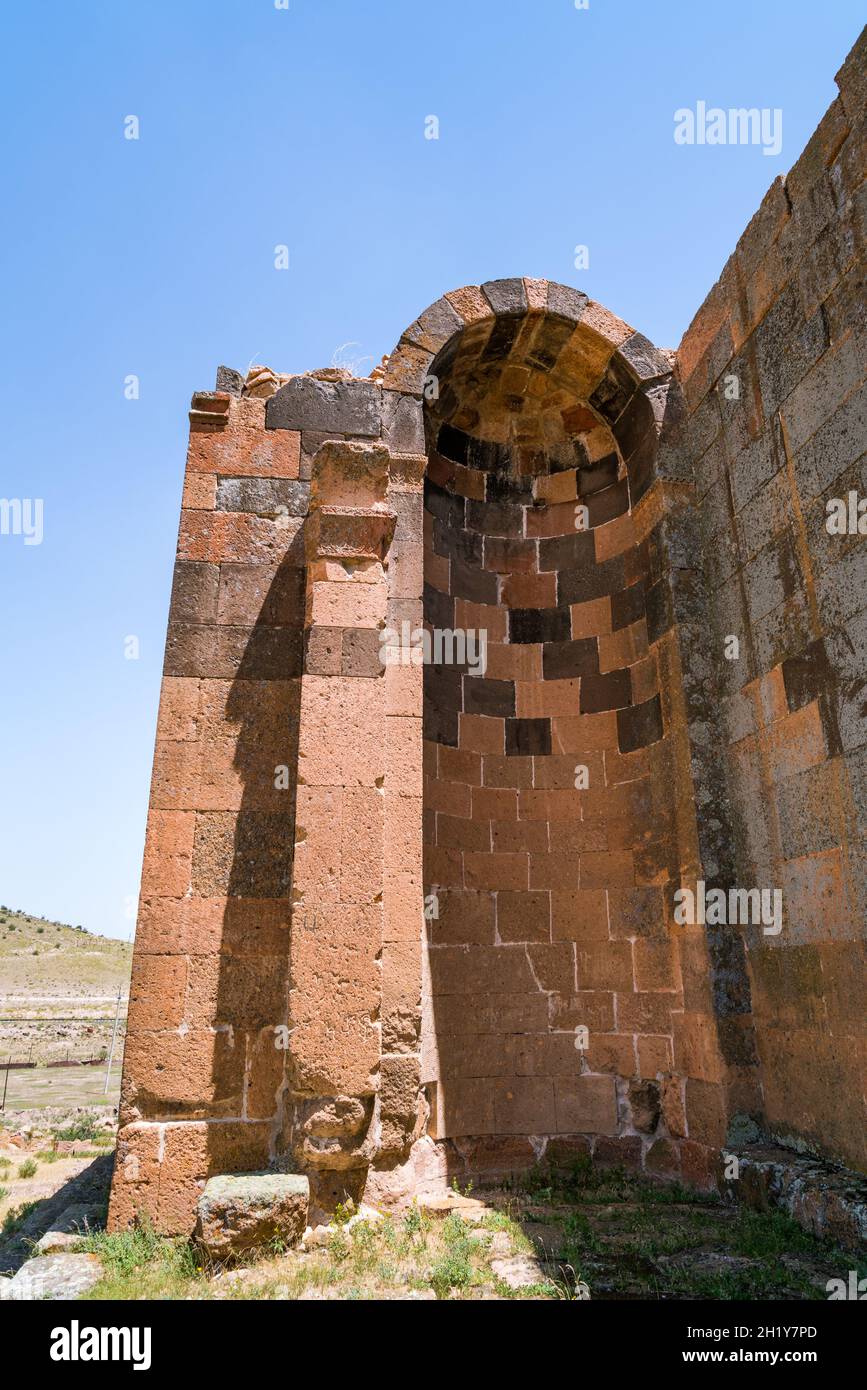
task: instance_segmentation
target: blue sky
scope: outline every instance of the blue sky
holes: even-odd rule
[[[343,343],[347,357],[378,361],[422,308],[449,288],[506,275],[542,276],[577,284],[664,346],[675,347],[773,177],[791,165],[836,93],[833,77],[861,27],[857,0],[733,0],[713,6],[690,0],[592,0],[586,12],[567,0],[291,0],[279,11],[272,0],[80,0],[5,7],[0,58],[5,216],[0,231],[0,262],[6,310],[1,356],[5,406],[0,469],[0,497],[44,499],[44,541],[0,534],[0,599],[3,629],[0,902],[118,936],[132,934],[191,391],[211,387],[218,362],[244,369],[253,360],[290,373],[327,365]],[[757,146],[677,146],[672,113],[700,101],[713,105],[782,108],[783,152],[769,158]],[[289,246],[290,270],[273,268],[277,244]],[[127,115],[140,118],[140,140],[123,138]],[[577,244],[589,246],[589,270],[574,269]],[[125,400],[124,379],[136,374],[140,399]],[[124,640],[139,638],[140,659],[124,659]],[[439,117],[439,140],[423,137],[429,115]]]

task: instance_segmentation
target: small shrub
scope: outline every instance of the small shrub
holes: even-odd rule
[[[437,1261],[430,1274],[430,1284],[438,1299],[447,1299],[454,1288],[464,1288],[470,1284],[472,1277],[472,1270],[468,1258],[465,1254],[450,1250],[446,1256]]]
[[[97,1128],[95,1119],[91,1116],[86,1116],[57,1131],[56,1136],[59,1140],[92,1142],[96,1140],[99,1132]]]
[[[464,1289],[472,1282],[473,1274],[470,1257],[473,1249],[473,1243],[469,1238],[467,1225],[457,1213],[451,1212],[442,1223],[441,1232],[447,1253],[437,1261],[430,1274],[430,1284],[439,1299],[448,1298],[452,1289]]]
[[[28,1158],[18,1166],[18,1178],[27,1179],[35,1175],[37,1171],[38,1165],[37,1161],[33,1158]]]
[[[404,1233],[411,1239],[418,1235],[424,1237],[430,1227],[430,1219],[427,1213],[423,1212],[414,1200],[411,1208],[404,1217],[403,1222]]]
[[[351,1249],[350,1243],[345,1233],[341,1230],[335,1230],[329,1238],[327,1249],[332,1258],[336,1261],[342,1263],[349,1256]]]
[[[18,1230],[28,1216],[38,1204],[34,1199],[23,1203],[17,1207],[9,1210],[4,1218],[0,1232],[4,1237],[12,1234]]]

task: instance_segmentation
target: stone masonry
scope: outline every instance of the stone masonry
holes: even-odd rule
[[[194,395],[136,936],[111,1226],[147,1216],[159,1231],[190,1234],[205,1181],[219,1174],[289,1172],[308,1178],[314,1207],[362,1197],[399,1201],[456,1175],[485,1177],[584,1155],[705,1187],[716,1184],[721,1150],[745,1130],[865,1172],[865,921],[867,917],[867,567],[863,532],[828,532],[828,500],[865,497],[864,140],[865,36],[838,74],[839,95],[789,175],[776,180],[676,352],[663,351],[583,293],[542,279],[505,279],[448,293],[420,316],[367,379],[336,368],[298,376],[219,369],[215,391]],[[678,918],[678,891],[702,882],[710,890],[781,890],[782,926]]]

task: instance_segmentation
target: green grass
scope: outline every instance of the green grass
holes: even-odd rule
[[[59,1129],[55,1133],[56,1138],[61,1141],[99,1142],[101,1135],[106,1131],[99,1131],[94,1116],[87,1116],[69,1125]]]
[[[806,1232],[780,1210],[760,1213],[724,1202],[716,1193],[699,1193],[675,1184],[657,1184],[617,1170],[593,1170],[585,1163],[576,1163],[568,1173],[538,1172],[522,1185],[528,1214],[550,1224],[552,1203],[562,1230],[561,1252],[575,1268],[584,1267],[596,1297],[747,1299],[812,1299],[824,1297],[824,1283],[829,1276],[851,1264],[851,1256]]]
[[[469,1228],[458,1213],[451,1212],[442,1223],[442,1236],[445,1249],[444,1253],[434,1264],[430,1277],[430,1284],[439,1299],[448,1298],[453,1290],[466,1289],[473,1281],[473,1270],[472,1259],[474,1242],[469,1238]]]
[[[333,1226],[326,1246],[305,1255],[275,1247],[265,1249],[243,1262],[243,1278],[230,1271],[213,1280],[216,1271],[192,1242],[158,1236],[149,1226],[109,1235],[103,1232],[85,1235],[75,1248],[96,1254],[104,1261],[104,1278],[86,1297],[98,1300],[125,1299],[208,1299],[217,1296],[241,1300],[297,1297],[315,1290],[347,1300],[364,1300],[400,1291],[426,1290],[443,1299],[472,1298],[484,1292],[512,1298],[526,1295],[502,1285],[491,1270],[486,1239],[472,1239],[473,1227],[455,1212],[440,1220],[415,1206],[401,1216],[350,1221],[344,1212]],[[515,1250],[530,1246],[519,1227],[505,1214],[491,1212],[491,1229],[508,1231]],[[553,1282],[534,1288],[535,1295],[553,1299],[564,1295]]]
[[[166,1299],[189,1296],[200,1285],[204,1286],[205,1274],[196,1249],[189,1241],[158,1236],[146,1225],[133,1230],[113,1233],[99,1232],[83,1237],[77,1249],[98,1255],[103,1263],[106,1274],[89,1296],[99,1299],[130,1298]]]

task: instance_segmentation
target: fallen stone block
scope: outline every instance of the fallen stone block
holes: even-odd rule
[[[66,1300],[79,1298],[96,1284],[102,1276],[103,1268],[100,1259],[94,1254],[55,1253],[37,1256],[25,1263],[11,1280],[4,1280],[0,1293],[0,1300],[7,1301],[40,1300]]]
[[[530,1255],[518,1255],[510,1257],[491,1260],[491,1269],[500,1280],[511,1288],[517,1289],[546,1282],[546,1277],[539,1263]]]
[[[309,1199],[309,1180],[301,1175],[263,1172],[216,1176],[208,1181],[197,1205],[196,1240],[213,1259],[223,1262],[250,1251],[278,1242],[285,1246],[293,1246],[301,1240],[307,1226]]]
[[[98,1212],[95,1207],[79,1203],[66,1207],[36,1243],[35,1252],[40,1255],[58,1252],[67,1249],[88,1234],[97,1224]]]
[[[491,1209],[482,1200],[466,1197],[456,1192],[450,1192],[444,1195],[424,1196],[418,1200],[418,1207],[432,1216],[443,1217],[455,1213],[470,1224],[481,1222]]]
[[[764,1211],[774,1208],[782,1209],[809,1232],[821,1239],[834,1240],[846,1249],[861,1250],[867,1245],[867,1179],[822,1159],[800,1154],[773,1144],[750,1144],[733,1150],[738,1162],[738,1179],[729,1183],[728,1188],[732,1195],[755,1210]]]

